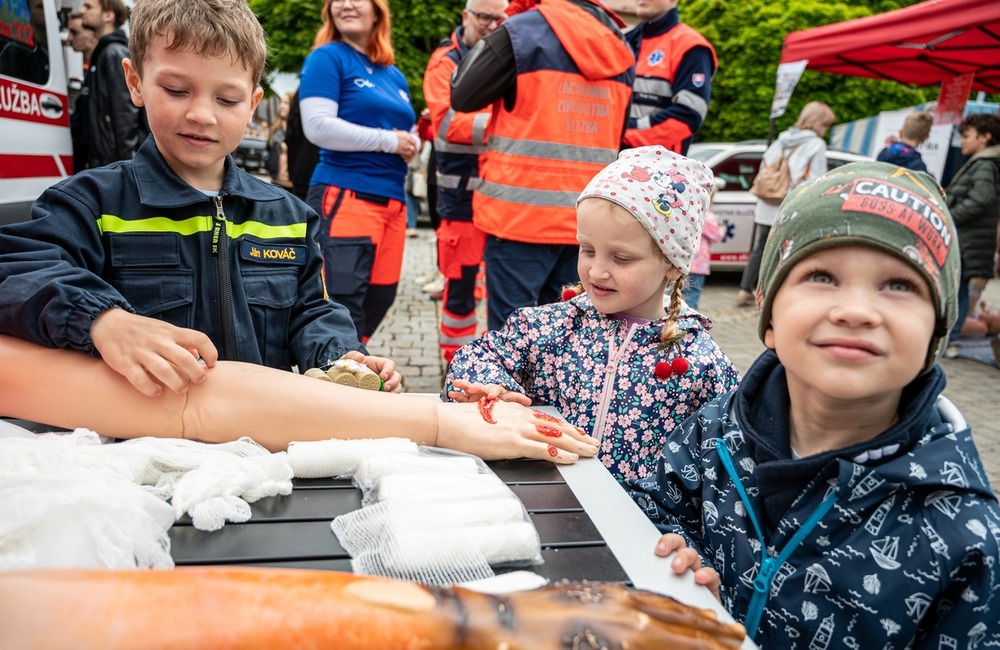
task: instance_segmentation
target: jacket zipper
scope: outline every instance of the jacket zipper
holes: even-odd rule
[[[221,196],[214,196],[213,200],[215,205],[215,211],[212,247],[212,253],[217,256],[220,301],[219,306],[223,337],[223,344],[227,360],[237,360],[232,303],[232,296],[229,266],[229,238],[226,226],[227,220],[223,210],[223,201]]]
[[[603,430],[607,412],[612,398],[614,381],[620,359],[619,352],[625,348],[638,328],[634,325],[629,324],[625,337],[621,344],[616,346],[614,340],[610,342],[607,364],[604,371],[605,378],[597,413],[597,418],[591,434],[600,443],[603,439]]]

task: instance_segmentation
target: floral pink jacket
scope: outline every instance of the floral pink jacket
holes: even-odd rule
[[[658,350],[663,319],[643,325],[631,325],[598,312],[584,293],[567,302],[515,310],[501,330],[490,331],[458,350],[450,366],[445,394],[455,378],[498,384],[554,406],[569,421],[601,441],[598,457],[619,481],[654,474],[658,456],[669,433],[707,402],[737,386],[740,374],[708,333],[712,321],[698,312],[686,307],[678,319],[678,326],[685,334],[679,342],[667,350]],[[689,363],[688,371],[661,379],[653,372],[658,361],[670,361],[681,356]]]

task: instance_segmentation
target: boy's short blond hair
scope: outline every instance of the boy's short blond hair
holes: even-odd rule
[[[903,137],[909,140],[919,142],[923,142],[929,137],[933,122],[933,117],[929,112],[919,111],[910,114],[906,117],[900,132]]]
[[[141,75],[144,60],[153,38],[160,37],[168,40],[167,50],[187,49],[201,55],[214,56],[230,55],[234,63],[241,63],[250,71],[254,85],[259,85],[267,58],[266,38],[260,23],[245,0],[138,0],[131,13],[129,43],[130,60]]]

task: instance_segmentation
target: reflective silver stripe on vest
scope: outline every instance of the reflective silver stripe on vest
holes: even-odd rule
[[[529,140],[514,139],[498,136],[492,136],[490,140],[490,148],[500,153],[553,160],[601,164],[606,165],[617,159],[618,150]]]
[[[575,208],[576,202],[579,192],[537,190],[501,184],[483,180],[477,189],[480,194],[492,198],[518,204],[540,207],[566,207]]]
[[[468,327],[476,325],[477,321],[477,316],[475,312],[461,319],[452,317],[442,309],[441,320],[442,325],[456,329]]]
[[[436,152],[455,154],[478,155],[486,152],[486,147],[482,145],[478,146],[463,144],[451,143],[437,137],[434,141],[434,148]]]
[[[469,336],[457,337],[449,337],[442,334],[439,338],[439,344],[443,346],[451,346],[460,347],[471,342],[477,338],[475,334]]]
[[[442,140],[446,140],[446,135],[451,122],[455,114],[454,109],[449,108],[446,113],[442,121],[439,131],[437,135],[438,139]]]
[[[633,92],[642,94],[670,98],[673,93],[671,83],[665,79],[654,77],[636,77],[633,84]]]
[[[472,137],[471,139],[472,143],[484,143],[485,133],[490,116],[489,114],[479,114],[473,119]],[[481,145],[485,147],[485,144]]]
[[[438,172],[436,176],[438,187],[444,189],[457,189],[461,181],[461,175],[447,174]],[[477,189],[480,179],[476,176],[470,176],[466,183],[466,190],[471,191]]]
[[[458,154],[475,155],[485,153],[486,149],[485,144],[467,144],[451,143],[446,140],[446,135],[455,114],[454,110],[449,108],[443,120],[437,136],[434,140],[434,147],[437,152]],[[488,115],[479,115],[474,119],[472,137],[472,142],[482,143],[484,138],[485,130],[489,117]]]
[[[700,96],[690,91],[685,90],[678,93],[673,99],[674,103],[682,105],[692,109],[704,120],[707,114],[708,108],[708,103]]]
[[[636,128],[640,130],[651,128],[651,117],[662,110],[660,107],[649,105],[643,105],[633,102],[630,111],[630,117],[636,120]],[[703,121],[706,117],[708,109],[708,104],[699,96],[689,91],[683,91],[673,98],[674,103],[690,108],[699,114]]]

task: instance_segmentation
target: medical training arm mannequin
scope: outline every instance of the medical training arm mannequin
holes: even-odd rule
[[[530,457],[569,463],[596,453],[596,442],[569,425],[536,418],[532,411],[516,404],[497,402],[492,405],[492,425],[481,414],[481,404],[446,404],[430,398],[360,390],[253,364],[219,361],[202,384],[192,385],[184,396],[167,390],[157,397],[145,397],[100,359],[74,351],[46,348],[12,337],[0,336],[0,414],[66,428],[84,427],[110,437],[131,438],[146,436],[184,438],[220,443],[248,436],[272,451],[285,450],[289,442],[329,439],[404,437],[419,443],[460,450],[487,459]],[[560,433],[553,437],[552,426]]]

